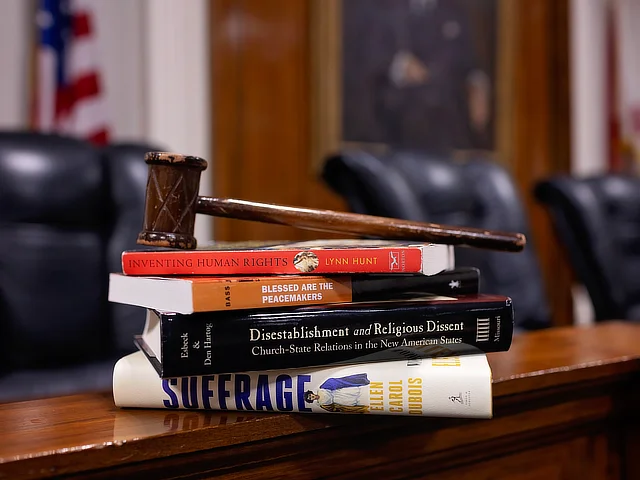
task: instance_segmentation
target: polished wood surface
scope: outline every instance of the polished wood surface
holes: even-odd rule
[[[122,478],[149,476],[153,478],[197,477],[244,478],[424,478],[437,471],[438,478],[465,479],[537,478],[590,479],[639,478],[636,448],[639,444],[637,407],[640,366],[640,325],[613,321],[593,327],[553,329],[517,336],[509,352],[489,354],[494,376],[494,418],[490,420],[439,419],[325,414],[283,414],[117,409],[109,394],[82,395],[0,405],[0,478],[24,479],[49,477]]]

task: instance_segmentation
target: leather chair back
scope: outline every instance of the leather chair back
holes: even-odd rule
[[[596,320],[619,319],[640,320],[640,230],[640,178],[616,173],[586,178],[575,178],[568,176],[559,176],[540,182],[534,190],[535,198],[544,205],[549,212],[559,239],[565,247],[570,262],[579,281],[583,283],[592,300]]]
[[[148,172],[148,165],[143,161],[145,152],[163,150],[152,145],[137,143],[118,143],[102,148],[100,152],[105,166],[105,179],[109,190],[110,225],[105,254],[107,272],[121,272],[121,255],[124,250],[133,249],[144,249],[145,247],[136,244],[137,236],[142,227]],[[141,333],[144,323],[145,312],[138,307],[108,302],[113,349],[118,352],[129,352],[135,350],[132,341],[133,335]]]
[[[31,368],[37,365],[65,365],[81,360],[93,360],[103,357],[108,350],[110,335],[107,309],[101,308],[105,303],[103,282],[106,277],[105,249],[108,237],[108,225],[105,221],[109,214],[108,193],[104,179],[104,166],[97,151],[89,145],[66,138],[51,136],[36,138],[29,134],[3,134],[0,139],[0,288],[4,306],[1,326],[3,365],[11,369]]]
[[[521,232],[527,235],[528,245],[522,253],[499,252],[462,247],[456,248],[456,264],[460,266],[474,266],[481,270],[481,291],[507,295],[513,298],[517,327],[523,329],[539,329],[550,325],[549,310],[540,270],[531,240],[527,219],[520,199],[511,178],[506,170],[494,162],[480,159],[459,163],[449,159],[420,153],[396,152],[385,155],[375,155],[361,150],[350,150],[328,158],[323,167],[322,176],[326,183],[346,200],[353,212],[444,224]]]
[[[56,135],[22,132],[0,132],[0,398],[66,393],[87,389],[89,385],[106,389],[110,384],[110,364],[123,354],[134,350],[132,335],[142,330],[145,311],[134,307],[116,306],[107,302],[108,272],[120,270],[120,255],[123,249],[133,247],[142,223],[147,171],[142,155],[154,147],[142,145],[122,144],[99,149],[83,141]],[[104,364],[100,373],[83,367]]]

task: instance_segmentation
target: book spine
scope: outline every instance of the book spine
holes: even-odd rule
[[[435,275],[373,275],[353,277],[352,284],[352,291],[353,301],[365,301],[406,297],[414,297],[418,294],[448,295],[453,296],[475,294],[479,293],[480,274],[478,268],[468,267],[461,267],[453,270],[445,271]]]
[[[337,413],[476,418],[490,418],[492,414],[491,372],[485,355],[349,365],[311,369],[294,369],[283,371],[266,371],[161,379],[141,351],[119,359],[113,371],[113,395],[116,406],[135,408],[222,410],[260,412]]]
[[[241,281],[231,281],[215,284],[193,284],[193,301],[194,311],[238,310],[243,309],[326,304],[351,302],[353,298],[352,291],[352,282],[350,277],[312,277],[308,276],[302,277],[292,276],[286,279],[265,276]]]
[[[430,276],[418,274],[410,275],[384,275],[338,276],[334,277],[320,276],[259,277],[255,277],[241,281],[229,281],[222,283],[193,283],[193,311],[205,312],[209,311],[311,305],[409,297],[427,293],[438,295],[456,295],[477,293],[479,285],[479,273],[477,269],[469,268],[449,271]]]
[[[466,354],[507,350],[510,345],[513,326],[513,311],[510,303],[484,305],[473,307],[469,305],[441,305],[389,308],[372,304],[368,309],[332,309],[328,306],[279,309],[267,313],[263,311],[198,313],[190,315],[149,312],[157,316],[161,329],[161,368],[160,375],[164,378],[228,372],[291,368],[349,362],[385,361],[412,358]]]
[[[423,270],[423,249],[419,247],[402,247],[394,248],[381,247],[377,248],[344,248],[296,250],[289,249],[255,250],[240,251],[236,250],[218,251],[203,250],[185,251],[125,251],[122,255],[122,272],[127,275],[254,275],[277,274],[306,274],[401,273],[416,273],[433,274],[451,267],[450,260],[434,258],[428,264],[433,264],[433,270],[427,265]]]

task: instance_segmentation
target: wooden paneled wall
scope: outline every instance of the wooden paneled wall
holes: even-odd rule
[[[213,82],[212,88],[214,189],[215,195],[301,206],[346,210],[346,204],[323,185],[316,175],[311,157],[312,55],[310,28],[314,14],[312,0],[213,0],[211,15]],[[530,192],[537,181],[557,172],[569,172],[569,166],[568,23],[567,0],[500,0],[503,26],[499,39],[501,43],[500,76],[503,82],[498,108],[501,128],[499,147],[521,191],[532,225],[531,248],[535,248],[540,257],[554,316],[561,323],[571,323],[571,273],[545,211],[534,201]],[[217,218],[215,226],[216,240],[286,239],[299,240],[331,236],[325,234],[266,224]]]
[[[548,214],[533,198],[532,191],[537,182],[552,175],[570,172],[569,62],[568,57],[568,2],[564,0],[529,0],[525,2],[514,2],[503,0],[511,4],[512,51],[513,57],[511,64],[512,86],[511,112],[506,116],[511,125],[511,134],[507,137],[510,167],[521,192],[531,222],[532,234],[529,248],[535,248],[540,259],[552,311],[558,324],[572,323],[572,303],[571,294],[572,274],[564,252],[558,242]]]

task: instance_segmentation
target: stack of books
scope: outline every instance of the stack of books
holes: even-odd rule
[[[113,372],[113,396],[118,407],[233,410],[280,412],[331,412],[483,418],[492,417],[491,371],[485,353],[509,350],[512,341],[514,313],[510,297],[479,293],[480,272],[474,268],[456,267],[452,245],[377,240],[323,240],[314,242],[219,244],[194,250],[157,249],[124,251],[122,255],[122,272],[110,274],[109,301],[147,308],[145,329],[133,339],[139,350],[118,360]]]

